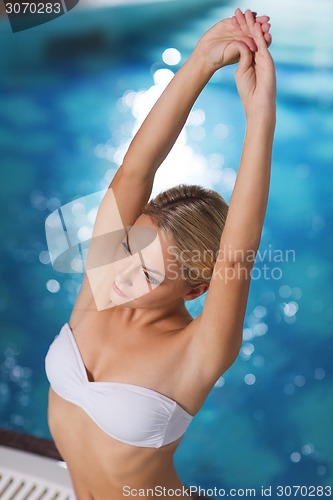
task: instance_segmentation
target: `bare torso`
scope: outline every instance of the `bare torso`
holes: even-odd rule
[[[84,284],[74,308],[69,321],[90,381],[107,381],[129,383],[152,389],[173,399],[189,413],[194,416],[202,405],[212,387],[204,386],[199,373],[194,373],[188,354],[188,348],[193,332],[194,322],[189,314],[169,318],[162,324],[152,325],[149,332],[140,330],[130,321],[132,312],[129,308],[116,307],[105,311],[96,311],[86,284]],[[56,394],[50,386],[49,396],[48,417],[49,427],[57,447],[67,465],[78,500],[125,500],[123,487],[141,489],[153,488],[157,486],[174,489],[184,486],[174,469],[173,456],[182,438],[159,448],[148,448],[129,445],[114,439],[96,425],[82,408],[65,400]],[[190,498],[187,496],[178,496],[178,498]]]

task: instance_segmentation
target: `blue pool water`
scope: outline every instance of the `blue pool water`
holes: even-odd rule
[[[264,1],[251,2],[251,8],[271,15],[273,39],[272,53],[276,63],[278,82],[277,124],[273,160],[270,195],[262,238],[253,276],[244,327],[244,342],[236,363],[218,380],[176,452],[176,464],[184,483],[205,487],[245,488],[275,485],[330,485],[333,480],[332,423],[333,409],[332,362],[333,304],[332,232],[333,100],[333,53],[329,27],[333,19],[333,8],[327,0],[298,2],[290,9],[285,1],[266,9]],[[202,10],[164,26],[156,25],[134,37],[128,37],[106,50],[91,46],[81,51],[65,50],[61,43],[51,45],[40,59],[28,48],[37,42],[31,33],[26,32],[25,61],[15,48],[11,61],[0,59],[0,126],[2,231],[0,301],[1,319],[0,360],[0,426],[42,437],[50,437],[47,421],[47,395],[49,385],[44,372],[44,358],[50,343],[68,318],[80,285],[80,274],[58,274],[49,263],[44,226],[46,217],[61,205],[105,188],[119,165],[134,131],[170,76],[178,67],[163,62],[162,55],[167,48],[176,48],[185,60],[201,34],[220,18],[232,15],[235,3],[207,10],[203,1]],[[153,195],[165,188],[183,182],[200,184],[218,190],[229,202],[239,163],[244,133],[244,117],[233,79],[234,68],[226,68],[216,74],[198,99],[180,140],[157,175]],[[203,297],[187,305],[194,317],[202,311]],[[4,28],[0,35],[9,51],[12,39]]]

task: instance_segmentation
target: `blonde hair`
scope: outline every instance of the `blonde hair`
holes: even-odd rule
[[[206,282],[209,285],[218,253],[222,232],[224,228],[228,211],[228,205],[224,198],[216,191],[197,185],[181,184],[159,193],[156,197],[149,201],[141,212],[150,217],[153,223],[159,228],[165,232],[168,239],[173,245],[173,253],[176,257],[182,271],[184,279],[184,286],[192,288]]]

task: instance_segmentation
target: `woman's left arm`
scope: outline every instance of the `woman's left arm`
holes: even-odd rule
[[[260,241],[267,204],[269,189],[273,140],[275,127],[276,91],[275,68],[259,25],[250,15],[246,14],[258,49],[253,55],[243,42],[235,42],[241,55],[240,62],[235,74],[238,91],[242,101],[247,119],[244,145],[239,170],[231,199],[225,226],[221,237],[220,246],[203,311],[194,321],[197,327],[192,339],[191,354],[188,361],[201,366],[203,379],[213,381],[231,365],[237,356],[242,342],[243,326],[251,278],[251,272]],[[202,363],[203,356],[207,359],[208,363]]]

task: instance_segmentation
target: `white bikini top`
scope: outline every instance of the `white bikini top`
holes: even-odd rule
[[[45,358],[45,371],[53,390],[61,397],[81,407],[102,430],[113,438],[125,443],[136,446],[158,448],[177,440],[187,429],[193,417],[174,400],[154,390],[137,385],[118,382],[92,382],[88,380],[87,372],[72,331],[68,323],[65,323],[49,348]]]

